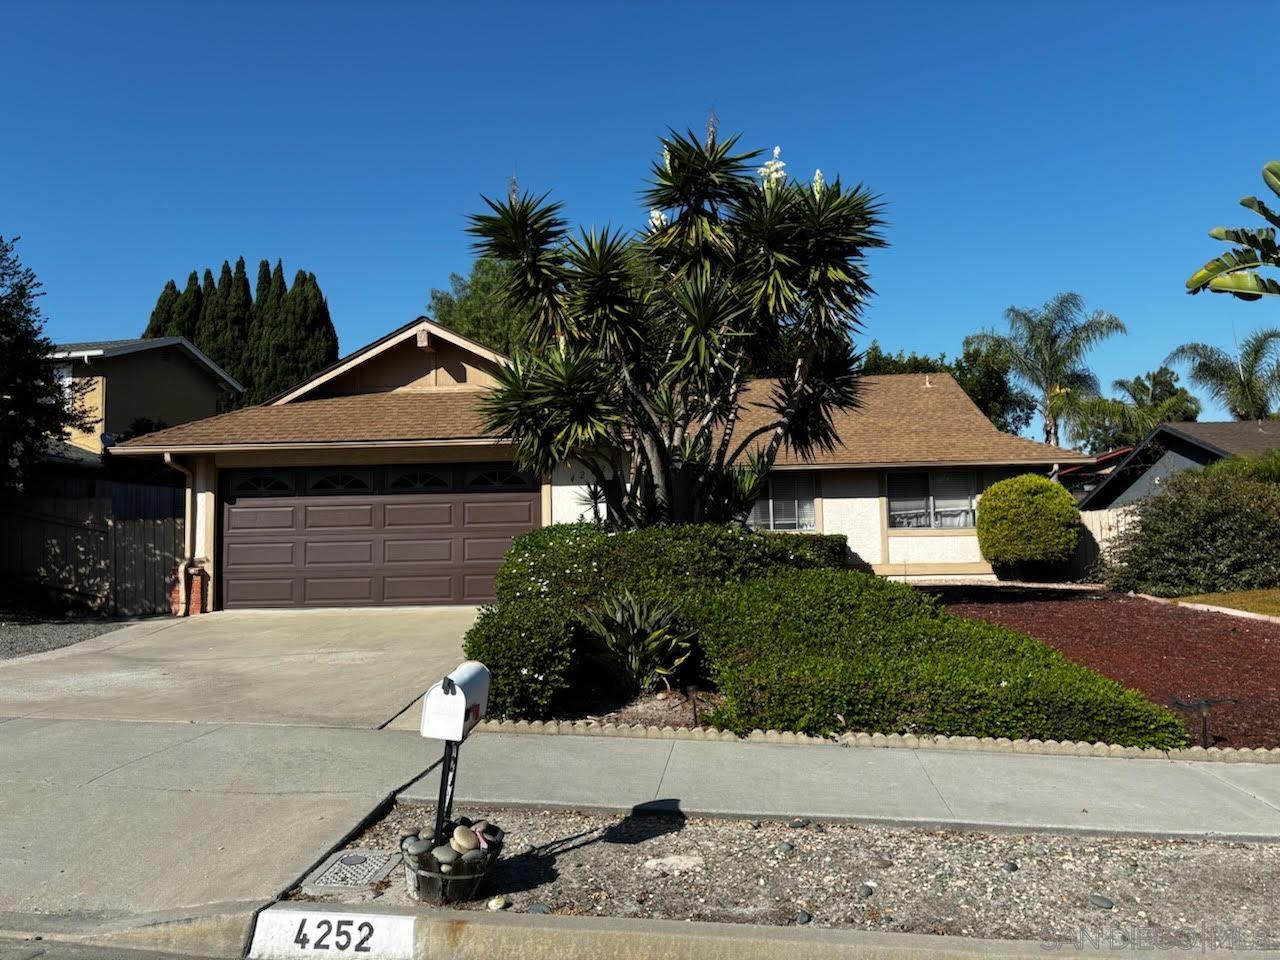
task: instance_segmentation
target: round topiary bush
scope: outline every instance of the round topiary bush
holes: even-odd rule
[[[982,555],[993,567],[1023,571],[1042,569],[1066,563],[1072,559],[1079,539],[1080,514],[1073,497],[1063,486],[1043,476],[1027,474],[997,482],[982,494],[978,507],[977,532]]]

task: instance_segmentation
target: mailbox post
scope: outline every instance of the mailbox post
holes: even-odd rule
[[[420,732],[422,736],[442,740],[444,745],[440,776],[440,783],[432,845],[444,844],[444,826],[451,816],[460,744],[486,714],[491,674],[479,661],[466,661],[428,690],[424,696]]]

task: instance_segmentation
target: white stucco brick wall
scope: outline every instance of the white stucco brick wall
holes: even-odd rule
[[[976,535],[952,536],[894,536],[890,533],[889,542],[889,562],[895,564],[905,563],[914,564],[978,563],[983,560]]]
[[[876,471],[830,471],[821,473],[822,521],[822,532],[828,534],[842,534],[847,537],[850,550],[868,564],[884,563],[881,553],[881,526],[879,476]]]

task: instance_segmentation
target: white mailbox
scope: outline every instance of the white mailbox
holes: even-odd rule
[[[420,731],[422,736],[446,741],[461,742],[486,714],[490,683],[490,671],[479,661],[465,661],[442,680],[430,688],[424,696]]]

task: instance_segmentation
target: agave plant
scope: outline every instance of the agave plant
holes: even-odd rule
[[[1269,223],[1269,227],[1215,227],[1208,232],[1212,238],[1234,245],[1234,249],[1210,261],[1194,273],[1186,282],[1187,293],[1196,294],[1204,290],[1230,294],[1244,300],[1258,300],[1264,295],[1280,295],[1280,283],[1257,272],[1260,267],[1280,268],[1280,252],[1276,240],[1276,228],[1280,226],[1280,215],[1255,196],[1246,196],[1240,200],[1240,205],[1257,214]],[[1262,178],[1270,190],[1280,198],[1280,161],[1270,161],[1262,168]]]
[[[605,600],[600,610],[584,610],[580,615],[582,624],[599,645],[599,655],[616,673],[621,684],[632,696],[651,689],[661,682],[669,688],[668,680],[692,653],[691,634],[678,625],[676,606],[638,598],[627,589],[619,595]]]

